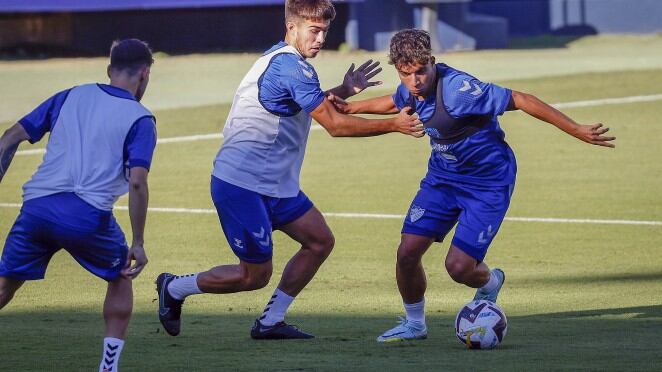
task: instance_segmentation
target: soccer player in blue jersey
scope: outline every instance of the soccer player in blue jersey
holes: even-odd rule
[[[418,137],[423,135],[422,126],[416,115],[410,115],[405,108],[396,117],[380,120],[369,120],[338,113],[326,95],[347,97],[378,83],[369,81],[379,70],[369,61],[355,70],[351,66],[341,85],[326,92],[322,91],[315,69],[306,60],[316,56],[322,47],[331,21],[336,15],[330,0],[288,0],[285,5],[286,21],[286,40],[275,45],[257,60],[240,84],[224,128],[224,142],[214,162],[211,192],[227,240],[239,260],[239,264],[218,266],[204,272],[180,276],[164,273],[157,278],[157,289],[159,296],[159,318],[166,331],[173,336],[180,333],[181,304],[187,296],[202,293],[229,293],[259,289],[267,285],[272,274],[272,230],[280,230],[302,245],[300,249],[288,262],[281,279],[262,314],[255,322],[250,334],[253,339],[283,339],[310,338],[314,337],[284,322],[285,313],[294,299],[311,280],[334,246],[334,238],[322,215],[300,189],[299,177],[312,116],[333,136],[372,136],[396,131]]]
[[[139,103],[147,87],[153,60],[151,51],[147,44],[137,39],[127,39],[112,44],[108,69],[110,84],[85,84],[57,93],[9,128],[0,139],[0,182],[5,175],[19,144],[25,140],[35,144],[49,131],[50,135],[42,163],[32,177],[23,187],[23,207],[7,237],[0,261],[0,309],[7,305],[25,281],[43,279],[49,262],[54,253],[63,248],[90,273],[108,282],[103,312],[106,327],[103,352],[99,371],[117,371],[133,304],[132,282],[148,263],[144,248],[144,231],[148,201],[148,174],[156,141],[155,119],[149,110]],[[112,212],[114,201],[129,191],[129,212],[133,235],[131,249],[127,245],[125,237]]]
[[[562,113],[531,95],[483,82],[468,74],[443,64],[436,64],[431,52],[429,35],[423,30],[402,30],[392,37],[390,48],[389,62],[395,67],[402,81],[394,95],[349,103],[334,96],[332,100],[339,111],[352,114],[362,113],[385,114],[394,113],[406,106],[414,107],[424,124],[432,149],[427,172],[405,218],[400,245],[397,252],[396,276],[398,287],[404,303],[406,317],[397,326],[378,337],[379,342],[397,341],[427,338],[427,331],[424,313],[426,278],[421,261],[423,255],[433,243],[442,241],[453,225],[458,224],[445,261],[446,269],[453,280],[477,289],[475,299],[495,301],[506,276],[501,269],[490,270],[483,261],[489,246],[499,229],[508,208],[515,181],[516,164],[513,152],[504,140],[505,135],[496,119],[506,111],[521,110],[534,117],[549,123],[585,142],[599,146],[614,147],[611,142],[616,138],[604,136],[609,128],[602,128],[602,124],[580,125]]]

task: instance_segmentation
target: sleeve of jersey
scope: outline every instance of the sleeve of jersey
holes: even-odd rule
[[[18,123],[23,127],[30,137],[29,142],[33,144],[41,140],[46,133],[52,130],[56,122],[62,107],[69,93],[70,89],[68,89],[52,96],[42,103],[31,112],[19,120]]]
[[[125,152],[128,168],[141,167],[145,168],[149,170],[151,165],[153,154],[156,144],[157,138],[155,122],[153,117],[144,117],[136,121],[127,135],[125,142]]]
[[[406,89],[402,84],[400,84],[397,89],[395,93],[393,94],[392,98],[398,110],[403,110],[401,109],[408,105],[407,98],[409,94],[409,93]]]
[[[283,55],[281,75],[283,78],[282,83],[285,88],[291,95],[296,103],[304,110],[309,113],[313,111],[323,102],[325,95],[320,86],[317,74],[313,68],[293,55]]]
[[[451,116],[458,118],[470,115],[487,115],[498,116],[503,114],[506,110],[511,98],[511,90],[499,86],[491,83],[485,83],[467,74],[458,74],[450,78],[444,90],[444,100],[448,111]]]

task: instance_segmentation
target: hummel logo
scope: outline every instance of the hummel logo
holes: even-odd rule
[[[304,75],[310,79],[312,79],[314,75],[313,71],[310,70],[311,66],[305,62],[300,60],[297,62],[302,66],[302,70],[301,70]]]
[[[480,95],[483,92],[479,86],[475,83],[473,83],[473,87],[476,89],[470,93],[471,95],[476,96]],[[464,92],[469,90],[471,89],[471,85],[467,80],[463,80],[463,87],[459,89],[460,92]]]
[[[263,227],[261,227],[260,233],[257,233],[253,232],[253,236],[254,236],[259,239],[263,239],[264,237],[264,240],[258,240],[258,243],[263,246],[268,246],[270,242],[270,236],[268,235]]]
[[[121,261],[118,257],[117,259],[116,259],[111,263],[111,267],[115,267],[119,265]]]
[[[243,243],[240,239],[234,238],[234,244],[237,248],[242,249],[244,249],[243,244]]]
[[[485,243],[489,240],[486,238],[485,237],[485,231],[481,231],[478,238],[478,242],[481,243]],[[492,231],[492,227],[493,226],[489,225],[487,231],[487,233],[488,237],[492,237],[494,236],[496,232]]]

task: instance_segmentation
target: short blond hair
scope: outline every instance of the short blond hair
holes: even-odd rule
[[[334,7],[330,0],[287,0],[285,4],[285,21],[295,21],[303,19],[319,19],[331,21],[335,18],[336,12]]]

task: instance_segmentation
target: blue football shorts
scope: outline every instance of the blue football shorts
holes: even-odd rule
[[[81,266],[94,275],[108,281],[112,281],[118,278],[127,260],[128,248],[125,237],[120,227],[112,216],[106,223],[94,230],[83,230],[61,225],[39,217],[21,211],[7,237],[0,261],[0,276],[21,280],[36,280],[44,278],[47,267],[52,256],[61,249],[66,250]]]
[[[231,248],[237,257],[244,262],[253,263],[263,263],[271,260],[273,252],[272,231],[292,222],[302,216],[312,208],[313,204],[303,192],[299,191],[297,196],[289,198],[276,198],[263,195],[231,184],[212,176],[211,183],[211,195],[218,214],[222,229]]]
[[[441,242],[457,222],[457,227],[451,243],[481,263],[484,258],[490,244],[497,233],[505,216],[510,203],[514,185],[479,188],[470,186],[447,183],[431,183],[424,178],[417,194],[411,204],[403,225],[402,233],[411,234],[434,238],[436,242]]]

